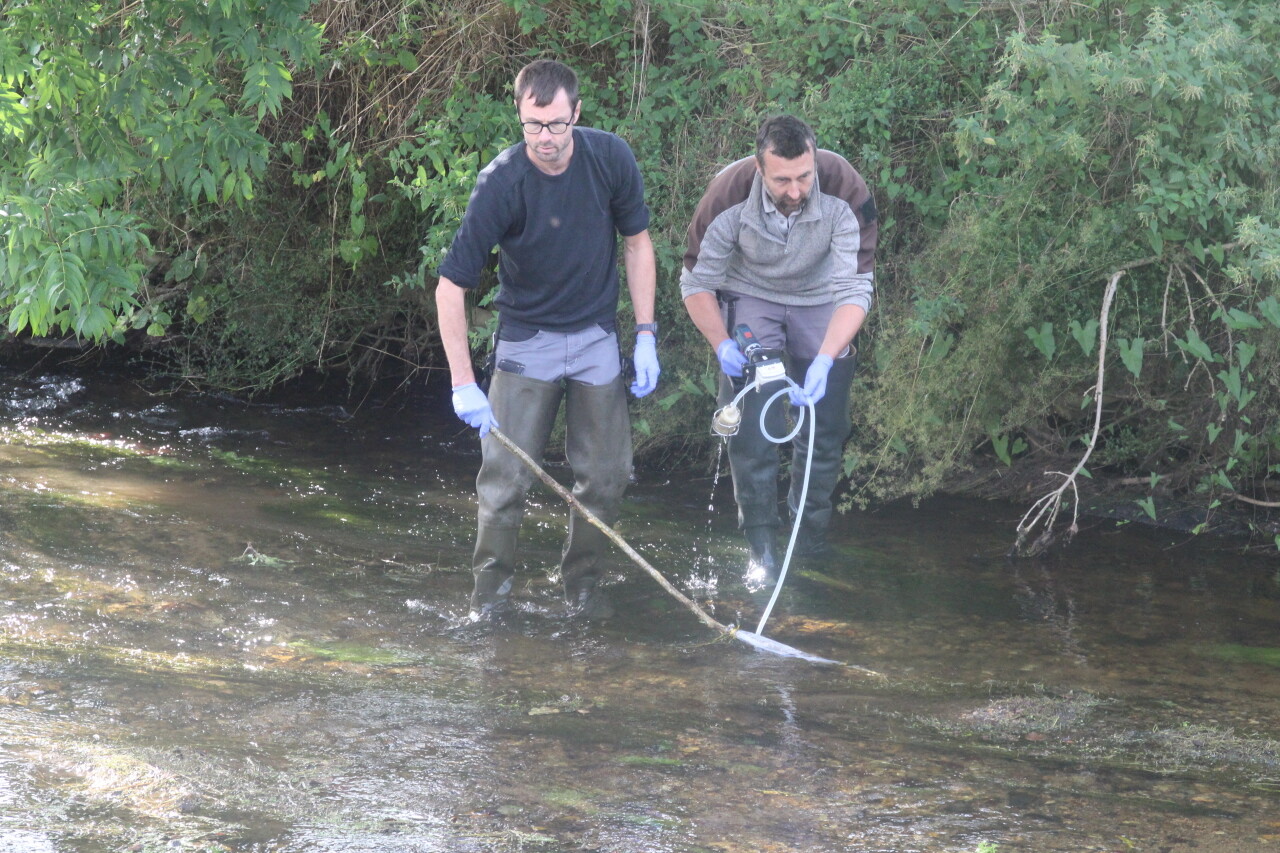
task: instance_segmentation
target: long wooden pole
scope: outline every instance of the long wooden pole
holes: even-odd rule
[[[687,608],[707,627],[760,650],[786,657],[794,657],[816,663],[835,664],[873,676],[882,677],[880,673],[868,668],[819,657],[755,633],[722,624],[709,615],[695,602],[674,586],[612,528],[581,503],[572,493],[552,477],[534,460],[496,427],[490,427],[489,432],[506,450],[514,455],[586,520],[600,530],[664,589]]]
[[[724,634],[733,635],[737,630],[717,621],[708,614],[695,602],[675,587],[641,555],[637,552],[610,526],[602,521],[567,489],[552,477],[534,460],[496,427],[491,427],[488,433],[522,462],[584,518],[607,536],[638,565],[643,569],[669,593],[687,608],[705,625]]]

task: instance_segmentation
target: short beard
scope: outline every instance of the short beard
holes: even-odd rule
[[[804,206],[808,198],[807,194],[795,202],[784,199],[772,199],[776,209],[785,216],[790,216],[800,211]]]

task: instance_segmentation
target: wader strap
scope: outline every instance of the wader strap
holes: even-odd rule
[[[723,291],[715,291],[718,304],[725,306],[726,329],[732,337],[736,316],[736,306],[739,296],[735,294]],[[744,369],[743,377],[724,377],[730,382],[734,395],[743,388],[747,380],[747,373]]]
[[[722,291],[716,291],[717,302],[726,307],[726,327],[731,335],[735,322],[735,307],[739,297],[735,294]]]

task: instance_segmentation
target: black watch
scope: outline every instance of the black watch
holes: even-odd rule
[[[655,322],[651,323],[640,323],[636,324],[635,329],[636,333],[645,332],[651,332],[656,338],[658,331],[658,324]]]

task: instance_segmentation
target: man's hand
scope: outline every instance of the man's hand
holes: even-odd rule
[[[633,360],[636,378],[630,387],[632,394],[638,398],[644,397],[655,390],[661,370],[656,351],[656,339],[654,335],[646,332],[637,333]]]
[[[481,437],[486,436],[490,428],[498,426],[487,397],[475,382],[455,387],[451,398],[456,415],[470,426],[478,429]]]
[[[722,371],[731,378],[741,378],[744,374],[744,370],[747,364],[747,359],[735,341],[731,338],[726,338],[718,347],[716,352]]]
[[[806,373],[803,388],[792,387],[790,391],[791,404],[798,407],[816,404],[825,394],[828,374],[833,364],[833,358],[824,354],[818,354],[810,365]]]

